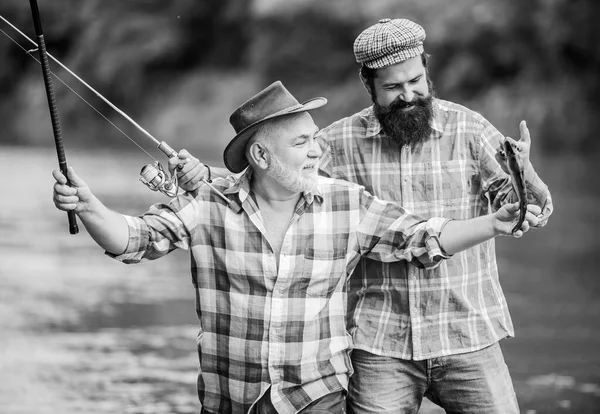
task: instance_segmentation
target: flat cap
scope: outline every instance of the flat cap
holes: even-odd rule
[[[426,36],[425,31],[421,25],[406,19],[391,19],[387,18],[381,20],[376,24],[363,31],[356,39],[354,43],[354,53],[357,62],[363,64],[369,68],[376,69],[392,65],[419,55],[423,53],[423,42]]]

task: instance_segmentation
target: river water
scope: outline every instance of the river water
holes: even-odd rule
[[[0,170],[5,181],[0,203],[0,414],[90,413],[197,413],[196,378],[198,360],[194,343],[197,331],[193,291],[185,251],[149,264],[126,266],[107,258],[80,226],[80,235],[69,235],[65,213],[57,211],[52,204],[52,170],[56,168],[56,152],[51,148],[0,147]],[[501,239],[497,242],[501,279],[515,324],[517,337],[502,342],[523,413],[591,413],[600,411],[600,335],[598,319],[600,315],[598,266],[600,243],[595,233],[600,223],[600,192],[590,184],[598,174],[597,158],[585,162],[574,157],[534,161],[540,174],[551,188],[556,210],[547,227],[527,234],[522,240]],[[136,154],[90,151],[68,153],[69,163],[109,207],[127,214],[141,213],[152,203],[165,197],[150,191],[136,180],[140,169],[148,160]],[[433,404],[425,401],[420,413],[441,413]]]

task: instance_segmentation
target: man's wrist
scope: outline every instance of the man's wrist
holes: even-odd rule
[[[80,218],[85,219],[86,217],[90,217],[95,215],[99,212],[101,208],[107,208],[93,195],[86,201],[80,203],[80,207],[76,213]]]
[[[524,165],[523,173],[524,171],[524,177],[525,181],[529,182],[533,182],[536,178],[537,175],[533,167],[532,163],[529,161]]]
[[[490,230],[489,234],[491,235],[490,239],[494,238],[500,235],[502,235],[501,226],[501,222],[497,217],[498,212],[495,212],[495,213],[488,215],[490,220],[489,226]]]

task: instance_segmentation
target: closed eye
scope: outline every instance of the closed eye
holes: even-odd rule
[[[382,89],[388,90],[392,90],[400,88],[402,88],[404,84],[400,83],[397,83],[393,84],[384,85]],[[405,84],[407,83],[412,85],[417,84],[422,80],[423,76],[424,75],[420,75],[407,81]]]

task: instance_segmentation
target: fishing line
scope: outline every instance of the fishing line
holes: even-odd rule
[[[155,142],[160,150],[169,158],[177,156],[177,152],[172,149],[165,141],[159,141],[148,132],[124,112],[107,99],[57,59],[47,52],[47,56],[92,92],[100,99],[133,125],[148,138]],[[167,175],[160,165],[159,161],[148,152],[133,139],[114,123],[105,116],[89,102],[53,72],[48,72],[53,76],[104,119],[109,123],[135,145],[155,161],[153,166],[157,169],[152,173],[157,175],[155,178],[165,179]],[[42,63],[31,53],[37,51],[38,44],[31,39],[6,19],[0,15],[0,19],[35,46],[37,48],[28,51],[1,28],[0,31],[9,39],[30,56],[39,64]],[[228,198],[204,178],[200,180],[207,185],[220,197],[229,204],[233,203]],[[175,174],[170,180],[166,179],[169,186],[177,186],[176,182],[177,178]],[[151,189],[155,191],[157,189],[146,179],[139,179]],[[174,193],[168,190],[167,192],[160,191],[172,197]],[[145,168],[152,166],[148,164]],[[162,181],[160,185],[164,184]]]
[[[51,71],[50,72],[54,77],[105,120],[151,158],[155,161],[158,160],[153,156],[140,145],[106,116],[101,113],[101,112],[57,75]],[[28,50],[25,48],[8,34],[0,28],[0,32],[2,33],[39,64],[42,63],[32,54],[38,49]],[[47,55],[55,62],[94,92],[98,96],[99,94],[60,62],[48,53]],[[37,49],[37,44],[26,35],[0,15],[0,19],[10,26],[14,30],[32,43]],[[106,103],[122,115],[123,113],[105,100]],[[132,121],[127,115],[128,120]],[[159,142],[152,137],[157,143]]]

